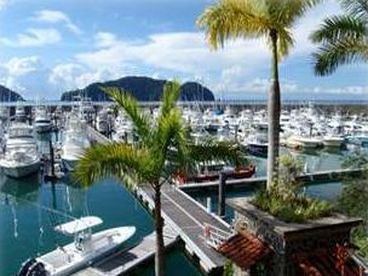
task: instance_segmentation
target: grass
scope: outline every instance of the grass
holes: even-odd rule
[[[303,223],[307,221],[331,215],[333,211],[333,206],[329,203],[325,201],[310,198],[304,195],[293,194],[291,193],[287,195],[281,193],[276,189],[264,190],[257,193],[255,197],[251,202],[253,205],[283,221],[288,222]]]

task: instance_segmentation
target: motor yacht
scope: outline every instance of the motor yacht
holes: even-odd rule
[[[38,107],[37,107],[35,115],[34,126],[37,132],[40,133],[49,132],[51,129],[51,120],[49,115],[45,106],[40,106]]]
[[[76,164],[86,149],[90,146],[90,142],[88,138],[86,126],[85,122],[74,112],[72,112],[67,120],[66,127],[63,134],[63,142],[61,150],[61,157],[64,168],[69,171],[73,171]]]
[[[17,178],[21,178],[37,172],[39,171],[40,165],[40,155],[38,149],[37,143],[35,139],[32,126],[19,122],[15,122],[9,127],[3,156],[0,162],[0,166],[3,170],[4,174],[10,177]]]

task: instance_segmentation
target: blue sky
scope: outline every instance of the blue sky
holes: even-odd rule
[[[132,75],[143,75],[158,78],[178,78],[183,81],[196,80],[213,90],[218,98],[261,98],[266,96],[269,74],[269,51],[261,40],[239,40],[229,42],[224,49],[216,52],[209,50],[204,35],[195,25],[196,17],[213,1],[209,0],[84,0],[0,0],[0,72],[0,83],[19,92],[27,98],[37,98],[57,99],[63,91],[78,88],[83,88],[91,82],[109,80]],[[325,16],[342,12],[333,0],[328,1],[309,12],[294,28],[296,46],[288,58],[281,63],[282,92],[285,98],[293,98],[318,99],[322,98],[345,99],[361,99],[368,100],[368,66],[361,64],[343,67],[330,77],[320,78],[313,75],[311,55],[316,46],[310,43],[308,36],[318,25]]]

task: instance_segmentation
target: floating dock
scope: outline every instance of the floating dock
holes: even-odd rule
[[[125,275],[127,274],[137,267],[137,266],[150,260],[154,257],[155,249],[155,240],[156,236],[154,232],[147,236],[138,244],[128,249],[120,251],[106,257],[92,265],[76,273],[72,274],[72,276],[97,276],[108,275],[110,276]],[[163,231],[165,248],[169,248],[175,245],[178,241],[178,236],[169,226],[165,226]]]
[[[323,182],[327,182],[340,181],[344,178],[349,176],[356,177],[360,176],[364,169],[339,169],[333,170],[324,171],[309,173],[305,173],[297,177],[304,185],[315,183]],[[226,188],[230,190],[243,189],[243,188],[256,187],[260,185],[265,185],[267,181],[267,177],[252,177],[254,178],[236,179],[228,179],[226,182]],[[218,191],[219,185],[219,181],[210,181],[212,182],[192,183],[182,184],[178,187],[182,190],[186,192],[209,191]]]
[[[203,206],[179,189],[173,186],[164,185],[162,188],[161,200],[162,210],[162,216],[166,224],[173,228],[178,234],[185,245],[186,250],[193,258],[198,260],[200,267],[207,273],[212,273],[221,272],[226,260],[225,258],[207,243],[204,234],[205,225],[210,225],[211,229],[215,229],[230,236],[232,232],[230,225],[218,217],[212,214],[207,212]],[[151,210],[155,209],[153,200],[154,192],[152,188],[148,186],[144,186],[136,190],[138,196],[147,206]]]

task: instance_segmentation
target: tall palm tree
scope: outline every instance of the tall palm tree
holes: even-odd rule
[[[124,184],[141,185],[150,185],[154,191],[154,200],[155,210],[154,214],[156,237],[155,275],[164,275],[164,266],[163,220],[161,214],[161,187],[166,184],[171,183],[172,178],[178,172],[187,172],[191,169],[194,162],[200,161],[219,160],[234,164],[238,164],[244,161],[239,149],[230,143],[207,141],[200,145],[192,143],[189,132],[183,123],[180,110],[177,106],[177,101],[180,95],[180,85],[177,81],[166,85],[164,91],[159,115],[157,121],[153,121],[149,116],[141,111],[135,99],[127,93],[117,88],[109,88],[105,90],[117,104],[130,118],[139,137],[139,143],[132,145],[121,143],[98,144],[87,149],[77,166],[74,179],[84,185],[90,185],[100,178],[108,176],[115,176],[123,180]]]
[[[313,42],[321,44],[317,51],[313,54],[314,60],[314,66],[315,74],[322,76],[332,74],[340,65],[353,63],[354,62],[368,62],[368,0],[340,0],[342,6],[346,13],[346,14],[329,17],[325,19],[319,29],[312,33],[311,38]]]
[[[271,186],[277,175],[277,161],[279,153],[280,109],[280,103],[279,64],[279,60],[287,55],[290,49],[293,45],[293,38],[291,29],[299,18],[310,8],[317,4],[321,0],[219,0],[217,3],[207,8],[199,18],[197,24],[206,32],[210,46],[216,50],[219,46],[223,47],[226,40],[240,38],[265,38],[272,53],[271,70],[271,85],[268,96],[268,121],[269,125],[268,136],[269,142],[268,151],[267,174],[267,187]]]

